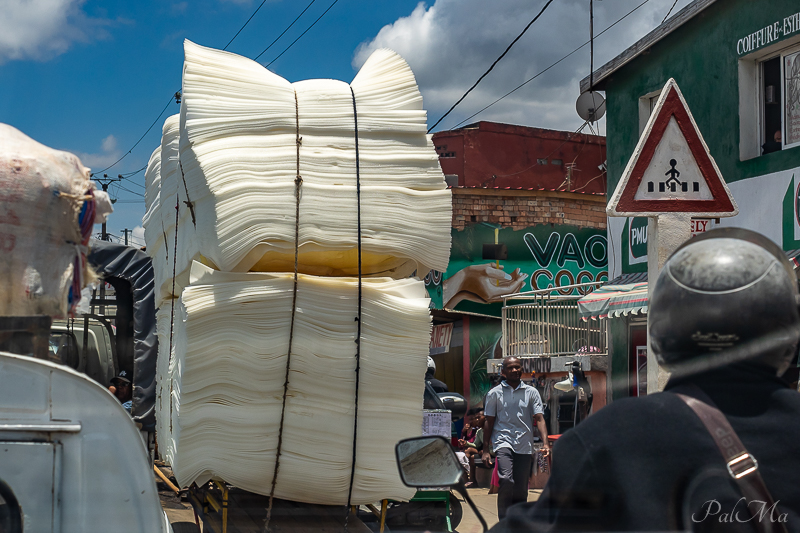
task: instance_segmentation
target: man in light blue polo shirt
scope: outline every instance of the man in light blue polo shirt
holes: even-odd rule
[[[528,480],[530,476],[533,446],[533,426],[534,420],[543,441],[543,454],[549,454],[549,447],[541,397],[536,389],[521,382],[522,369],[520,360],[515,357],[506,357],[503,362],[502,373],[506,380],[489,391],[486,398],[484,409],[485,420],[484,427],[482,460],[487,467],[492,465],[490,449],[495,451],[500,481],[497,503],[498,507],[498,518],[502,520],[511,505],[527,501],[528,487]]]

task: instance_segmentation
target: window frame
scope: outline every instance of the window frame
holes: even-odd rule
[[[740,162],[769,154],[762,154],[762,146],[766,141],[764,129],[765,114],[764,73],[764,62],[780,57],[781,97],[780,103],[781,123],[781,151],[800,146],[800,141],[790,144],[785,144],[786,130],[785,118],[786,99],[784,65],[784,57],[800,51],[800,34],[780,41],[762,49],[738,58],[739,122],[739,142]]]
[[[795,55],[796,57],[795,61],[800,61],[800,42],[795,45],[784,49],[780,52],[780,59],[781,81],[782,85],[781,90],[781,112],[782,150],[793,148],[800,146],[800,139],[791,144],[786,144],[784,139],[787,139],[786,109],[788,93],[786,89],[787,83],[785,69],[785,57]]]

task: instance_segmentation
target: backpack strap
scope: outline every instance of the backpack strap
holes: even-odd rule
[[[720,451],[726,464],[727,470],[731,477],[737,484],[748,503],[754,501],[765,502],[767,508],[772,508],[775,503],[758,470],[758,463],[755,457],[749,453],[722,412],[714,405],[712,400],[698,387],[692,384],[682,385],[681,389],[689,393],[690,395],[675,393],[699,418],[712,437]],[[768,520],[755,520],[752,522],[760,533],[786,533],[785,524]]]

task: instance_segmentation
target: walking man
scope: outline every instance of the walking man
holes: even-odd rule
[[[482,460],[487,467],[492,465],[490,450],[495,452],[500,483],[497,502],[498,508],[498,518],[502,520],[511,505],[527,501],[528,481],[530,475],[533,447],[533,426],[535,421],[543,442],[544,455],[549,455],[549,447],[541,397],[536,389],[521,382],[522,369],[520,360],[515,357],[508,357],[503,360],[502,372],[506,380],[493,388],[487,395],[484,410],[485,420],[484,427]]]

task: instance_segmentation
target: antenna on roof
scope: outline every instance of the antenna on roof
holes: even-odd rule
[[[576,110],[579,116],[586,121],[593,123],[601,118],[605,112],[605,101],[603,97],[594,91],[593,82],[593,42],[594,38],[593,33],[593,0],[590,0],[590,63],[589,86],[588,92],[581,94],[576,103]]]

